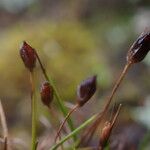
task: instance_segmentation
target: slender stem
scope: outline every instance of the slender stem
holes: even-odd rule
[[[122,105],[123,104],[120,104],[114,117],[112,121],[111,122],[111,127],[113,128],[114,125],[119,115]]]
[[[88,142],[92,137],[94,133],[98,127],[102,119],[106,113],[106,111],[107,111],[114,96],[116,92],[119,87],[119,86],[124,78],[128,70],[132,64],[133,63],[128,62],[130,63],[126,63],[126,64],[118,79],[115,84],[110,95],[107,100],[106,105],[104,107],[103,111],[98,114],[96,119],[95,121],[85,133],[81,139],[81,142]]]
[[[6,150],[11,150],[11,146],[10,148],[9,142],[8,135],[9,137],[8,132],[8,127],[7,126],[5,113],[3,108],[1,100],[0,101],[0,122],[1,120],[3,134],[4,140],[5,141],[4,144]]]
[[[96,115],[93,116],[89,119],[86,121],[81,125],[69,134],[66,136],[64,138],[51,148],[49,149],[51,150],[55,150],[62,144],[70,138],[76,134],[81,130],[84,128],[95,119]]]
[[[35,52],[36,56],[40,65],[41,69],[46,80],[50,82],[50,83],[53,88],[55,97],[56,97],[57,103],[60,108],[61,112],[63,113],[64,117],[67,115],[68,111],[65,106],[62,99],[61,98],[55,85],[53,82],[52,78],[50,77],[52,76],[48,76],[46,70],[43,65],[39,56],[35,50]],[[73,131],[74,129],[74,128],[72,120],[70,118],[67,120],[70,130]],[[76,139],[76,135],[73,136],[74,141],[76,141],[77,137]]]
[[[55,139],[55,144],[57,140],[57,139],[60,135],[60,133],[63,127],[67,120],[70,116],[79,106],[78,104],[74,106],[70,111],[69,113],[68,111],[68,113],[64,120],[60,126],[57,132]]]
[[[108,98],[107,102],[103,111],[104,113],[104,115],[110,105],[111,102],[116,92],[120,85],[126,74],[128,70],[131,65],[131,63],[127,63],[124,68],[118,79],[115,84],[113,88],[109,98]]]
[[[8,127],[7,126],[5,114],[3,108],[1,101],[0,99],[0,119],[1,121],[3,134],[4,138],[8,137]]]
[[[36,114],[37,116],[36,111],[37,111],[36,108],[37,107],[36,104],[35,94],[34,79],[34,72],[32,72],[34,71],[30,72],[30,77],[31,91],[31,104],[32,118],[32,150],[36,150],[37,143],[36,138],[37,140],[37,134],[36,136],[37,132],[37,127],[36,124],[37,120],[36,116],[37,118]]]

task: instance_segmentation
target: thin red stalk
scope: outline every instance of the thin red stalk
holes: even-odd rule
[[[132,64],[131,62],[127,63],[126,64],[118,79],[115,84],[110,95],[107,100],[107,102],[103,110],[103,111],[98,114],[96,119],[92,125],[88,128],[83,136],[82,135],[81,142],[79,144],[82,142],[84,143],[87,142],[85,143],[89,142],[89,141],[92,137],[94,133],[98,127],[101,122],[102,119],[107,111],[114,96],[116,92],[119,87],[119,86],[124,78],[128,70]]]
[[[4,138],[7,138],[8,136],[8,129],[6,121],[6,117],[4,111],[1,101],[0,99],[0,119],[2,126],[3,134]]]
[[[35,50],[35,54],[37,58],[43,73],[47,81],[49,81],[49,79],[47,75],[46,71],[38,55],[36,51]]]
[[[70,116],[79,106],[78,104],[74,106],[73,109],[69,110],[71,111],[69,112],[60,126],[57,132],[55,139],[55,144],[57,140],[57,139],[60,135],[60,133],[65,123]]]
[[[119,115],[122,105],[123,104],[120,104],[114,117],[112,121],[111,122],[111,123],[112,129]]]
[[[9,141],[8,128],[7,126],[5,113],[3,108],[1,100],[0,101],[0,121],[2,126],[4,141],[4,146],[6,150],[11,150],[11,146],[9,145]]]
[[[34,91],[33,76],[33,72],[29,72],[30,82],[31,90],[30,88],[31,92],[31,99],[32,99]]]

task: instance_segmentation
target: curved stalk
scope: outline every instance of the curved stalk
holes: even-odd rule
[[[57,139],[60,135],[60,133],[62,129],[63,128],[65,123],[66,123],[67,120],[70,116],[79,106],[78,104],[74,106],[73,109],[69,110],[71,111],[69,112],[68,113],[64,120],[60,126],[56,134],[55,141],[56,144]]]

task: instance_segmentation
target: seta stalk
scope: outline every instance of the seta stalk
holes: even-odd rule
[[[34,80],[34,72],[32,72],[34,71],[30,72],[30,77],[31,91],[31,105],[32,115],[31,113],[32,117],[32,150],[36,150],[37,144],[37,123],[36,125],[37,121],[37,112],[36,108],[37,110],[36,103],[35,93]]]

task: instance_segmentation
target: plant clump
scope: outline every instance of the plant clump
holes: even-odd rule
[[[80,145],[87,143],[91,140],[93,135],[97,129],[107,113],[109,109],[113,99],[120,85],[123,80],[129,69],[134,64],[142,61],[146,56],[150,50],[150,32],[143,32],[132,45],[128,51],[126,58],[126,63],[120,75],[117,79],[114,85],[110,94],[107,98],[104,106],[101,112],[99,112],[91,117],[78,127],[74,128],[73,120],[69,117],[75,110],[84,106],[92,97],[95,93],[97,89],[97,77],[98,76],[94,75],[84,80],[78,85],[77,90],[76,103],[73,108],[69,112],[66,107],[57,90],[53,81],[49,75],[48,75],[46,70],[36,50],[24,41],[20,49],[20,55],[25,66],[28,70],[30,74],[31,97],[32,125],[32,150],[36,150],[39,144],[37,141],[37,100],[35,94],[35,89],[34,70],[36,65],[36,61],[38,61],[40,68],[45,79],[45,82],[42,83],[40,92],[41,98],[43,104],[50,108],[51,104],[55,96],[57,106],[61,111],[64,116],[64,120],[56,131],[56,135],[54,138],[55,142],[50,149],[55,150],[61,145],[63,149],[63,143],[72,137],[73,141],[75,145],[74,147],[80,147]],[[105,121],[105,124],[100,135],[99,144],[97,147],[99,150],[103,150],[107,145],[113,128],[117,118],[120,113],[121,104],[120,104],[115,115],[111,121]],[[61,138],[60,134],[63,128],[66,121],[67,121],[69,127],[71,132],[62,139]],[[86,126],[94,120],[93,124],[88,128],[84,132],[79,141],[77,141],[77,133]],[[59,142],[56,141],[59,136]]]

